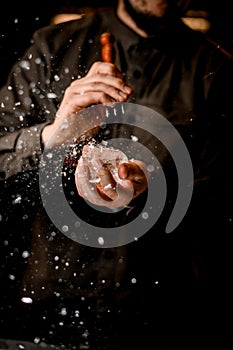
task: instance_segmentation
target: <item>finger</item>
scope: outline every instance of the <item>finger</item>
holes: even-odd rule
[[[118,77],[122,79],[123,78],[123,74],[122,73],[117,67],[115,64],[108,62],[96,61],[98,62],[94,62],[89,71],[87,74],[87,76],[89,76],[93,74],[101,74],[110,75]]]
[[[98,92],[92,91],[94,92],[88,92],[81,95],[80,95],[76,93],[69,97],[68,94],[66,97],[63,101],[62,105],[60,108],[62,115],[65,115],[67,119],[68,118],[74,115],[81,110],[95,104],[109,104],[117,102],[117,100],[112,98],[107,94],[103,92]]]
[[[107,166],[108,165],[103,164],[99,170],[98,169],[97,175],[100,179],[100,181],[96,186],[100,193],[105,199],[106,195],[110,200],[114,200],[117,198],[116,187],[116,183],[112,175]]]
[[[130,162],[125,163],[121,163],[118,168],[118,174],[120,178],[124,180],[125,179],[137,182],[139,182],[145,177],[144,173],[140,167],[134,162],[128,161]]]
[[[129,180],[132,182],[134,189],[134,198],[135,198],[140,194],[146,190],[148,186],[148,183],[149,173],[147,169],[146,164],[140,161],[128,161],[130,162],[120,164],[118,168],[118,173],[119,177],[123,180]]]
[[[129,97],[130,94],[128,94],[117,88],[111,85],[110,85],[103,83],[95,82],[89,85],[81,86],[79,86],[75,91],[74,89],[73,96],[74,98],[79,100],[80,101],[84,101],[86,97],[91,98],[95,100],[101,101],[101,102],[106,100],[107,102],[112,101],[126,101]]]
[[[116,183],[116,187],[114,195],[112,198],[106,195],[106,189],[104,193],[102,186],[98,188],[98,184],[96,184],[96,187],[104,201],[105,201],[104,205],[110,209],[114,209],[128,205],[133,198],[134,196],[134,189],[132,185],[132,182],[126,180],[122,182],[124,183]]]
[[[77,190],[79,195],[93,204],[104,206],[106,201],[100,196],[100,195],[96,188],[95,183],[93,183],[91,178],[89,169],[85,162],[83,158],[81,157],[78,162],[75,173],[75,182]]]
[[[78,94],[82,95],[91,92],[102,92],[117,100],[122,98],[127,100],[132,93],[132,88],[124,83],[125,82],[121,79],[107,75],[97,75],[90,77],[74,83],[72,83],[68,89],[70,88],[70,94]]]
[[[78,192],[81,197],[86,197],[86,186],[87,180],[88,182],[90,178],[90,174],[88,168],[85,164],[82,157],[79,158],[78,164],[76,168],[75,175],[75,179],[76,187]]]

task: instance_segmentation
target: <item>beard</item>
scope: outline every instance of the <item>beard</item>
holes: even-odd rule
[[[130,0],[123,0],[125,8],[127,12],[137,25],[140,29],[144,30],[148,35],[151,35],[156,34],[157,29],[158,30],[162,30],[167,29],[172,25],[174,24],[174,21],[176,21],[179,13],[177,7],[169,6],[168,7],[163,17],[158,17],[153,14],[148,13],[150,12],[142,11],[138,10],[131,5]]]

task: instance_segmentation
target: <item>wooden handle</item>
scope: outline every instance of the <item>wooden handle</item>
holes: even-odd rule
[[[106,33],[101,34],[100,38],[100,42],[102,46],[101,55],[102,55],[102,59],[105,63],[106,62],[114,63],[115,61],[116,56],[114,44],[114,39],[112,35],[108,32],[104,32]]]

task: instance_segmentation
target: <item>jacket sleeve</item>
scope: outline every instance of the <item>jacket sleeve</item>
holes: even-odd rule
[[[7,134],[0,139],[0,179],[5,180],[10,177],[19,173],[26,171],[34,170],[38,167],[40,160],[42,152],[43,146],[41,140],[41,132],[44,127],[47,123],[44,123],[23,129]]]
[[[43,145],[41,141],[41,132],[46,125],[52,122],[57,109],[57,105],[56,95],[53,91],[53,85],[50,78],[51,74],[51,63],[52,55],[49,50],[45,40],[42,40],[35,32],[32,46],[27,50],[22,58],[13,66],[8,78],[6,85],[0,91],[0,179],[5,180],[14,175],[27,171],[35,170],[38,166],[43,149]]]

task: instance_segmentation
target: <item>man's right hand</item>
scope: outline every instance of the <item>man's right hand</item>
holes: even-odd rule
[[[57,113],[57,115],[53,123],[45,127],[42,133],[42,140],[46,146],[47,142],[49,141],[51,146],[51,140],[56,134],[60,132],[59,139],[55,141],[55,144],[65,142],[65,138],[69,138],[77,127],[73,129],[73,123],[78,121],[78,115],[77,113],[83,109],[95,104],[107,104],[117,102],[126,102],[134,90],[124,82],[122,73],[120,71],[114,64],[105,62],[98,62],[100,61],[94,63],[85,77],[75,80],[69,85],[65,91],[63,99]],[[63,124],[67,124],[67,129],[65,133],[61,129]],[[72,120],[71,125],[68,122]]]

